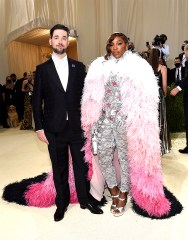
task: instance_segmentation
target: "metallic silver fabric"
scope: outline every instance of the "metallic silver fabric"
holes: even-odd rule
[[[161,149],[161,155],[165,154],[170,152],[171,143],[170,136],[167,123],[166,107],[166,103],[164,94],[162,88],[159,88],[160,97],[159,108],[159,123],[160,131]]]
[[[109,188],[112,188],[117,185],[116,172],[115,168],[113,164],[113,160],[115,148],[117,148],[118,154],[118,158],[120,166],[121,172],[121,177],[120,190],[123,192],[129,192],[129,169],[127,151],[127,147],[126,134],[125,130],[126,128],[125,123],[126,116],[123,116],[121,109],[121,103],[120,86],[121,78],[117,75],[112,74],[109,79],[105,87],[105,95],[104,99],[103,110],[99,120],[97,124],[98,151],[98,157],[102,172]]]

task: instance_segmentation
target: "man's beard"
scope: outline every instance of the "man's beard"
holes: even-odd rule
[[[57,54],[61,55],[65,53],[66,53],[66,50],[68,49],[65,48],[61,50],[56,49],[58,48],[53,48],[52,46],[52,50]]]

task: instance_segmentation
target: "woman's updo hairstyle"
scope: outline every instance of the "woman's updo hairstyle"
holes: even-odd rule
[[[128,39],[124,34],[119,32],[116,32],[112,34],[111,35],[107,41],[106,48],[106,53],[104,57],[107,61],[110,55],[111,55],[111,51],[110,49],[112,41],[117,37],[119,37],[126,43],[124,44],[128,44]]]

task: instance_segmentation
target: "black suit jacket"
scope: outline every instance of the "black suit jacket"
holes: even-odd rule
[[[68,80],[67,87],[66,91],[64,90],[52,59],[50,59],[44,63],[37,66],[36,70],[36,74],[34,87],[33,100],[33,112],[36,130],[43,129],[46,131],[54,133],[61,132],[63,131],[66,125],[66,118],[68,112],[69,125],[73,131],[81,131],[81,120],[80,122],[81,114],[81,103],[82,90],[84,85],[85,73],[85,67],[83,63],[70,59],[68,59],[69,71],[69,75]]]
[[[169,78],[168,85],[170,85],[174,83],[177,85],[180,83],[178,82],[177,84],[176,79],[176,68],[174,68],[170,70],[170,74]],[[181,82],[184,78],[185,74],[185,67],[181,67]]]
[[[185,75],[183,81],[180,82],[178,86],[184,91],[184,101],[188,102],[188,61],[186,61],[185,64]]]

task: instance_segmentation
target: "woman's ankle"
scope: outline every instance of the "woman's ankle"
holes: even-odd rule
[[[112,205],[117,205],[118,201],[119,193],[119,188],[116,186],[112,188],[109,188],[110,193],[112,197]]]
[[[120,190],[119,190],[118,186],[114,186],[113,188],[108,188],[111,195],[112,196],[120,195],[119,194]]]
[[[122,192],[120,191],[118,200],[117,205],[117,207],[125,207],[127,202],[128,192]]]

